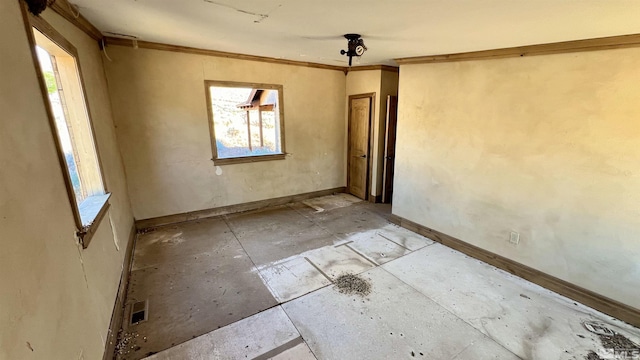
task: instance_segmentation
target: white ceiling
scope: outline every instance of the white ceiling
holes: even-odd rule
[[[347,59],[338,52],[346,47],[346,41],[341,35],[345,33],[360,33],[369,49],[360,60],[359,65],[382,64],[394,65],[393,58],[462,52],[628,34],[640,33],[640,0],[376,0],[128,0],[72,0],[80,9],[81,13],[106,35],[110,32],[137,36],[141,40],[230,52],[344,66]]]

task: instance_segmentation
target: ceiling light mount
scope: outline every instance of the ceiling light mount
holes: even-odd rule
[[[340,50],[341,55],[345,55],[349,57],[349,66],[353,65],[352,64],[352,58],[355,56],[362,56],[367,49],[360,34],[355,34],[351,33],[343,35],[348,41],[348,50]]]
[[[53,4],[56,0],[24,0],[28,7],[29,11],[30,12],[35,16],[37,16],[47,8],[47,6],[52,6]]]

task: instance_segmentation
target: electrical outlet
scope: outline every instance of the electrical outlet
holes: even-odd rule
[[[520,236],[519,233],[513,231],[510,233],[510,237],[509,242],[515,245],[518,245],[520,240]]]

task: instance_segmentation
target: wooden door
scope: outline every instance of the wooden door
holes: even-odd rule
[[[396,136],[397,118],[397,96],[387,96],[387,103],[386,125],[385,140],[385,146],[383,176],[383,182],[382,203],[389,203],[392,201],[393,183],[395,159]]]
[[[347,184],[348,192],[364,200],[368,198],[370,151],[370,131],[372,114],[373,94],[363,94],[361,95],[354,95],[349,97],[348,160],[348,173]]]

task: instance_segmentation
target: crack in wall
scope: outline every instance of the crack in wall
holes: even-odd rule
[[[268,13],[265,14],[253,12],[235,7],[235,6],[219,2],[212,0],[204,0],[205,2],[219,6],[231,9],[238,12],[249,15],[258,17],[259,19],[258,20],[254,20],[254,23],[261,23],[261,22],[269,17],[271,13],[276,10],[282,6],[282,4],[280,4],[275,8]]]

